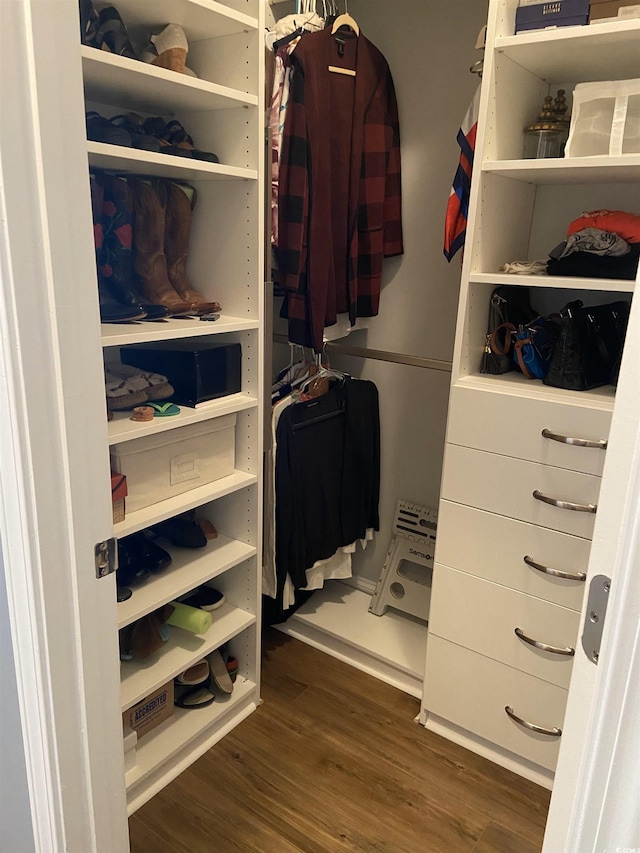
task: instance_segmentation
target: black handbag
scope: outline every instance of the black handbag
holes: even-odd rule
[[[584,307],[580,299],[568,304],[559,314],[560,332],[543,382],[548,385],[569,390],[582,391],[615,382],[614,370],[619,361],[623,349],[629,313],[629,303],[621,301],[598,306]]]
[[[514,369],[515,365],[512,354],[513,341],[509,327],[517,329],[528,324],[538,316],[538,312],[533,309],[530,302],[530,288],[526,286],[504,285],[495,288],[491,296],[484,353],[480,369],[481,374],[499,375]]]

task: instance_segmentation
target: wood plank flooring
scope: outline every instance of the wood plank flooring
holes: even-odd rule
[[[412,721],[419,711],[419,701],[298,641],[271,630],[264,635],[262,707],[130,818],[131,853],[232,853],[237,850],[258,853],[335,853],[358,851],[377,853],[538,853],[541,849],[549,798],[549,792],[432,733]]]

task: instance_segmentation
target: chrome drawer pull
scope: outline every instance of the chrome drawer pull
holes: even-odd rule
[[[522,726],[534,732],[554,737],[560,737],[562,733],[562,729],[555,727],[551,729],[545,728],[529,722],[517,716],[510,706],[505,706],[505,711],[512,720]]]
[[[597,509],[597,505],[591,504],[580,504],[553,498],[545,495],[538,490],[532,492],[534,499],[559,508],[581,512],[596,513]]]
[[[606,450],[608,444],[607,440],[591,440],[565,436],[560,434],[556,434],[547,429],[543,429],[541,435],[545,438],[562,443],[575,446]]]
[[[580,581],[584,582],[586,579],[586,573],[578,572],[574,573],[561,571],[535,562],[530,556],[526,555],[522,558],[526,564],[536,570],[554,577],[571,580]]]
[[[523,632],[521,628],[516,627],[514,631],[517,637],[526,643],[538,649],[558,655],[567,656],[575,656],[575,649],[571,647],[557,647],[546,644],[529,637]]]

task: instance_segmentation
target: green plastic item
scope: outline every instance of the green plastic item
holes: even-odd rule
[[[154,409],[154,417],[166,417],[179,414],[180,409],[176,404],[169,402],[148,402],[147,405]]]

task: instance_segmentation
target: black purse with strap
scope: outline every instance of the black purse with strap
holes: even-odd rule
[[[548,385],[569,390],[583,391],[618,381],[616,371],[623,349],[629,313],[629,303],[622,301],[584,308],[582,301],[577,300],[565,306],[559,316],[560,332],[543,382]]]

